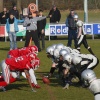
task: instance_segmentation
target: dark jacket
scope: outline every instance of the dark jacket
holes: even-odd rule
[[[53,16],[50,18],[50,23],[56,23],[58,21],[59,22],[61,18],[61,16],[60,11],[56,8],[55,12],[52,8],[50,11],[48,16],[51,15]]]
[[[72,17],[70,14],[67,18],[65,23],[68,28],[69,26],[69,29],[77,29],[77,27],[73,17]]]
[[[42,30],[43,29],[45,29],[46,23],[46,18],[42,20],[37,22],[37,28],[39,34]]]
[[[19,14],[18,10],[11,9],[9,12],[9,14],[13,14],[17,20],[18,18],[19,20]]]
[[[9,16],[10,15],[6,12],[5,14],[5,12],[1,12],[0,16],[0,20],[1,24],[6,24],[7,19]],[[5,15],[5,17],[3,19],[2,16]]]

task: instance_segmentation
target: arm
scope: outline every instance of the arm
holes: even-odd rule
[[[68,18],[67,18],[65,23],[67,27],[69,27],[68,22]]]
[[[78,27],[78,34],[77,38],[79,38],[82,33],[82,27]]]
[[[33,88],[31,82],[30,76],[28,70],[24,70],[26,76],[29,84],[32,90],[33,90]]]
[[[42,17],[35,17],[35,20],[38,21],[42,20],[46,18],[46,16]]]
[[[23,23],[25,21],[23,20],[18,20],[18,23]]]

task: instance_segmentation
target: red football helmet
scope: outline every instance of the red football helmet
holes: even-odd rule
[[[37,46],[33,45],[35,46],[30,46],[29,48],[31,52],[33,52],[37,54],[38,53],[38,49]]]
[[[37,70],[37,69],[40,65],[40,59],[38,58],[36,58],[34,62],[33,69],[36,70]]]

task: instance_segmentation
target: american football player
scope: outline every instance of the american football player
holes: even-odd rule
[[[78,31],[77,29],[78,33],[77,34],[77,41],[78,39],[77,46],[77,50],[81,51],[80,50],[80,47],[82,43],[86,49],[88,49],[89,52],[94,55],[94,54],[91,48],[88,44],[86,38],[86,34],[84,30],[83,22],[80,20],[78,20],[78,15],[74,15],[74,20],[76,23]]]
[[[92,92],[94,96],[94,100],[100,100],[100,79],[97,79],[96,75],[94,71],[89,69],[87,69],[83,71],[81,75],[81,78],[84,85],[86,87]]]
[[[8,58],[2,61],[1,64],[2,74],[5,82],[8,84],[10,83],[10,76],[14,75],[9,72],[18,71],[22,71],[23,72],[24,71],[30,85],[32,90],[34,91],[33,87],[31,83],[31,80],[34,75],[33,73],[32,75],[33,71],[32,72],[33,67],[37,66],[34,64],[36,64],[35,59],[36,59],[36,55],[33,54],[35,53],[30,53],[30,54],[18,57],[16,57]]]

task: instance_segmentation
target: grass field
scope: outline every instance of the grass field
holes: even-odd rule
[[[7,91],[8,92],[1,92],[0,90],[0,100],[93,100],[93,95],[86,89],[76,86],[70,86],[69,90],[63,90],[62,87],[61,82],[57,79],[53,77],[50,81],[51,81],[50,85],[47,85],[42,82],[41,74],[46,74],[48,73],[51,66],[51,60],[46,57],[45,50],[41,51],[43,52],[39,52],[39,55],[38,55],[41,61],[41,63],[40,67],[36,72],[37,79],[38,83],[41,87],[41,89],[38,89],[36,93],[32,92],[26,80],[25,80],[22,76],[20,80],[6,87]],[[95,40],[89,39],[88,38],[88,42],[91,47],[96,55],[100,60],[100,40],[96,39]],[[0,61],[6,58],[8,50],[9,50],[9,42],[0,42]],[[55,43],[63,43],[65,46],[67,42],[67,39],[61,39],[59,40],[54,40],[50,41],[46,40],[46,47]],[[100,63],[95,69],[95,71],[97,75],[97,77],[100,77],[100,69],[99,71]],[[82,45],[81,47],[81,52],[84,53],[88,53],[88,52]],[[19,48],[23,47],[24,43],[24,40],[23,42],[19,42],[17,43]]]

